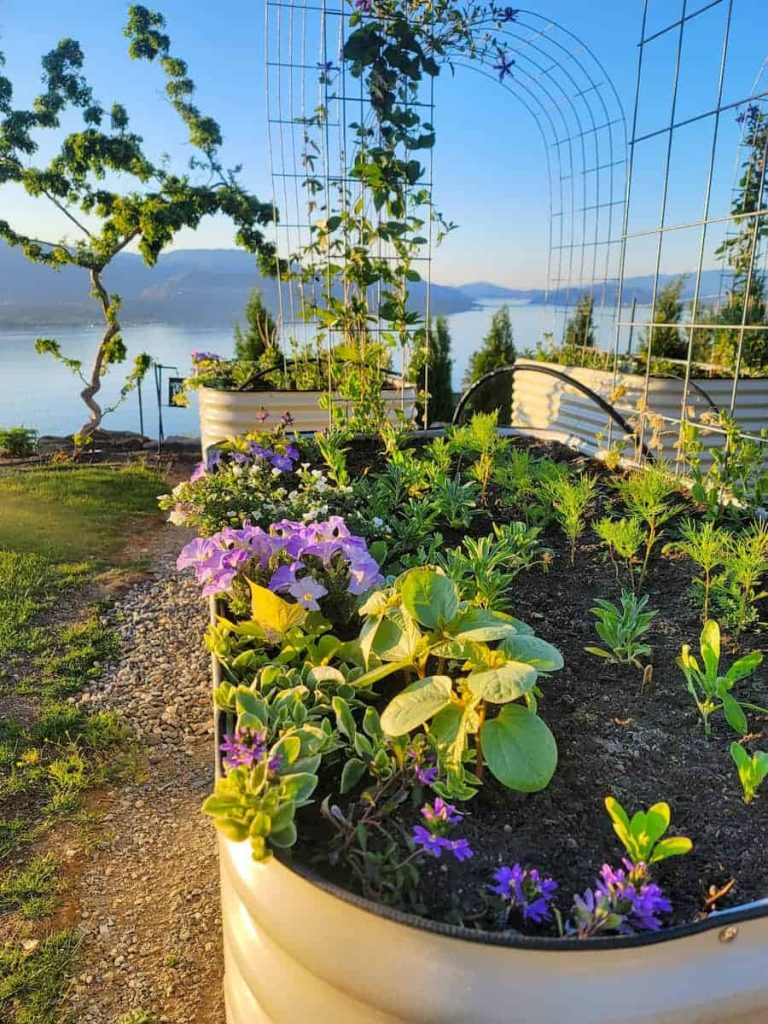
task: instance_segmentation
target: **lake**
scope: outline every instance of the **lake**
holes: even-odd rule
[[[64,367],[49,356],[37,355],[34,349],[35,338],[45,336],[59,340],[64,355],[83,359],[87,366],[102,330],[98,327],[40,326],[36,329],[0,330],[0,386],[3,392],[0,407],[0,428],[22,424],[36,429],[42,434],[62,434],[74,432],[85,420],[87,411],[79,397],[79,381]],[[143,350],[173,370],[165,372],[184,377],[190,369],[190,352],[195,349],[216,351],[225,354],[232,352],[232,331],[227,328],[198,328],[153,324],[126,326],[122,331],[130,359]],[[453,381],[458,391],[471,354],[481,345],[494,313],[503,303],[490,300],[473,310],[448,316],[454,356]],[[562,313],[555,325],[552,308],[509,303],[517,350],[534,347],[545,331],[562,332]],[[189,408],[164,407],[162,412],[165,435],[177,434],[198,435],[196,402],[193,395]],[[133,392],[121,406],[105,420],[105,428],[139,430],[138,396]],[[158,432],[158,411],[154,380],[151,371],[143,384],[144,432],[154,438]],[[116,401],[127,365],[114,368],[105,381],[98,398],[102,406]],[[610,339],[610,312],[605,313],[600,340],[604,346]],[[167,402],[167,386],[163,386],[163,402]]]

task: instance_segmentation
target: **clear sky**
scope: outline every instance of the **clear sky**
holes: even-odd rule
[[[461,226],[438,254],[433,278],[446,284],[485,279],[516,286],[543,286],[546,270],[549,201],[542,144],[536,126],[524,108],[494,82],[460,69],[454,77],[444,72],[437,87],[436,201],[447,217]],[[87,57],[87,72],[97,97],[104,103],[121,100],[152,153],[185,154],[184,132],[163,96],[161,69],[129,61],[122,32],[128,4],[111,0],[0,0],[0,43],[19,106],[29,101],[39,86],[39,59],[64,35],[80,40]],[[158,0],[154,5],[166,15],[174,53],[186,59],[198,88],[197,103],[221,122],[225,137],[224,162],[243,165],[243,179],[264,200],[272,195],[266,152],[264,44],[264,0],[230,0],[226,4],[192,0]],[[548,0],[535,10],[582,36],[607,68],[631,120],[642,9],[642,0]],[[715,92],[723,2],[706,18],[699,19],[686,38],[685,73],[680,87],[679,110],[688,114],[709,104]],[[726,82],[726,96],[743,97],[768,50],[764,29],[766,0],[735,0],[732,58]],[[700,212],[710,136],[705,127],[692,127],[673,155],[670,203],[681,221]],[[644,79],[644,116],[650,126],[668,117],[674,38],[659,46]],[[662,149],[651,145],[641,157],[633,224],[642,227],[657,218]],[[8,189],[0,192],[0,217],[12,214],[25,229],[47,236],[64,232],[44,209]],[[727,202],[737,135],[732,116],[725,119],[716,180],[719,202]],[[194,233],[179,237],[179,247],[229,247],[232,243],[226,224],[210,221]],[[663,270],[691,269],[698,234],[689,231],[665,248]],[[677,15],[682,0],[650,0],[650,28]],[[633,268],[638,273],[652,270],[653,244],[638,241]]]

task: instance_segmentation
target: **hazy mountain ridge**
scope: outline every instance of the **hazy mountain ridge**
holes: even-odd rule
[[[269,308],[276,314],[279,308],[277,283],[260,275],[253,256],[236,249],[176,250],[162,255],[155,268],[147,267],[138,255],[122,252],[103,276],[107,288],[123,298],[122,319],[124,323],[163,322],[176,325],[215,326],[231,325],[241,318],[250,289],[258,285]],[[67,266],[58,271],[30,263],[19,250],[4,245],[0,247],[0,327],[25,327],[44,324],[82,325],[99,322],[99,309],[89,294],[87,273]],[[519,289],[484,281],[458,286],[431,284],[431,308],[433,315],[470,311],[483,301],[567,305],[575,303],[580,290]],[[635,296],[639,304],[649,304],[652,298],[653,276],[649,275],[626,279],[623,298],[630,303]],[[617,281],[589,288],[597,305],[612,305],[616,302]],[[702,294],[705,299],[719,292],[722,274],[718,268],[702,273]],[[423,307],[425,284],[412,285],[412,307]],[[694,278],[690,273],[682,297],[689,300],[693,294]],[[662,283],[672,279],[673,275],[663,275]]]

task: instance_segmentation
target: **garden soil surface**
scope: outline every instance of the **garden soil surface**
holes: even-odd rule
[[[728,748],[736,736],[719,714],[713,717],[713,737],[707,740],[676,660],[685,642],[697,653],[701,621],[689,595],[695,568],[685,557],[662,555],[660,543],[643,589],[658,613],[646,638],[652,647],[652,679],[643,686],[643,672],[631,666],[616,666],[585,651],[586,646],[600,644],[590,610],[599,596],[617,601],[621,587],[597,537],[588,529],[580,540],[574,566],[558,529],[548,528],[541,539],[555,554],[548,573],[537,570],[517,576],[510,610],[563,652],[566,668],[542,679],[539,712],[555,735],[559,750],[559,766],[548,788],[536,794],[521,794],[505,789],[487,772],[477,796],[460,808],[466,814],[459,833],[469,840],[475,857],[461,864],[427,859],[422,896],[438,918],[471,924],[483,918],[481,893],[498,867],[518,862],[538,868],[558,880],[561,910],[568,914],[572,894],[590,888],[603,862],[619,868],[623,852],[604,809],[604,797],[614,795],[630,813],[664,799],[672,808],[672,833],[690,836],[695,845],[691,853],[656,865],[653,875],[673,901],[674,911],[666,923],[690,922],[709,911],[767,896],[768,882],[765,853],[768,836],[768,795],[763,793],[747,807]],[[754,676],[735,685],[734,696],[768,707],[768,658]],[[736,639],[724,630],[722,662],[727,666],[734,657],[764,647],[764,634],[757,628]],[[520,439],[517,443],[531,448],[534,454],[584,462],[566,447]],[[768,718],[748,710],[753,749],[768,749]],[[584,466],[601,477],[601,507],[610,500],[609,473],[596,462]],[[491,508],[496,522],[518,518],[514,509]],[[490,532],[490,518],[484,518],[470,531],[477,536]],[[416,809],[400,822],[408,832],[418,818]],[[449,546],[458,543],[461,536],[442,531]]]

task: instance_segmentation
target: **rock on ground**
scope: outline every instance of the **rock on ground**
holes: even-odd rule
[[[105,838],[90,855],[71,892],[83,937],[80,971],[68,995],[67,1009],[78,1024],[115,1024],[132,1009],[143,1009],[165,1024],[224,1024],[217,854],[214,831],[199,809],[212,784],[213,738],[208,656],[201,643],[208,612],[195,583],[176,574],[173,561],[183,541],[181,530],[167,530],[160,541],[150,578],[119,596],[110,615],[122,639],[122,655],[82,697],[94,710],[117,710],[135,730],[147,762],[134,779],[113,788],[97,799]]]

